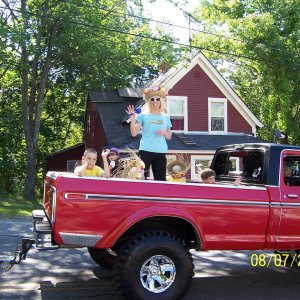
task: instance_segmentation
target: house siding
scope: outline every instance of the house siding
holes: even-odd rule
[[[177,82],[169,92],[169,96],[188,96],[188,131],[208,131],[208,98],[226,98],[220,90],[200,67],[201,66],[197,65],[189,71],[182,79]],[[228,132],[242,132],[251,134],[252,132],[251,126],[246,121],[243,116],[241,116],[231,103],[228,100]]]
[[[227,106],[228,112],[228,131],[231,132],[242,132],[248,134],[252,134],[252,129],[251,127],[244,118],[235,108],[228,100],[228,108]]]
[[[85,143],[87,148],[93,148],[97,150],[101,148],[103,146],[107,144],[107,140],[104,131],[101,119],[99,114],[97,111],[97,103],[93,102],[89,99],[88,98],[87,112],[86,117],[91,119],[90,120],[90,128],[88,128],[87,120],[86,119],[85,126],[85,138],[84,136]]]

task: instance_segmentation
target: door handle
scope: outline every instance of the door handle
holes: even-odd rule
[[[297,199],[298,197],[298,195],[296,194],[288,194],[287,197],[291,199]]]

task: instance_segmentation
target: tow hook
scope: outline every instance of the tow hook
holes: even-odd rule
[[[29,251],[32,247],[33,244],[35,244],[35,240],[34,239],[24,238],[22,240],[21,249],[17,254],[16,256],[15,254],[14,264],[19,264],[21,261],[26,259],[26,256]]]
[[[12,265],[18,264],[22,261],[26,259],[26,256],[28,252],[32,247],[33,243],[34,245],[36,240],[28,238],[23,238],[21,244],[17,246],[15,251],[14,253],[10,252],[6,252],[1,255],[0,256],[0,274],[7,272],[14,266]]]

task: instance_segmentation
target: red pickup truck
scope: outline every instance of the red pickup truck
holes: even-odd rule
[[[276,250],[289,249],[296,251],[300,248],[300,147],[287,145],[262,143],[260,144],[238,144],[221,147],[216,151],[211,167],[216,171],[216,184],[203,184],[196,182],[181,183],[146,181],[134,181],[123,179],[113,179],[81,177],[65,173],[47,172],[44,185],[44,211],[33,211],[35,242],[37,249],[45,250],[62,246],[67,247],[86,247],[94,261],[105,268],[113,268],[124,293],[130,299],[176,299],[182,295],[193,277],[193,262],[189,250],[255,250],[272,249]],[[235,186],[232,182],[241,175],[241,184]]]

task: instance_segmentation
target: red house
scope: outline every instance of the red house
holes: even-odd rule
[[[212,158],[216,148],[227,144],[253,142],[261,142],[256,136],[256,130],[264,126],[239,97],[216,69],[202,53],[197,53],[190,62],[183,62],[176,67],[161,72],[158,77],[151,81],[148,85],[164,85],[169,92],[167,99],[167,113],[171,116],[173,137],[168,143],[169,147],[168,157],[171,161],[178,153],[183,154],[191,164],[190,176],[192,180],[198,179],[197,167],[200,163],[205,167]],[[93,91],[88,93],[85,120],[84,143],[52,154],[48,160],[48,170],[72,171],[76,160],[80,160],[85,147],[92,147],[100,151],[102,148],[118,147],[124,155],[128,152],[127,148],[138,150],[140,137],[131,137],[129,129],[129,119],[124,110],[130,103],[142,108],[144,103],[142,98],[144,87],[142,88],[123,88],[113,91]]]

